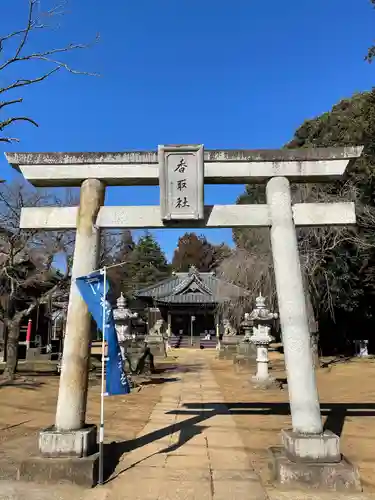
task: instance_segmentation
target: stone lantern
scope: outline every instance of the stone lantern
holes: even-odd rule
[[[255,299],[256,306],[250,314],[249,318],[254,324],[256,326],[260,324],[264,325],[267,324],[271,325],[274,320],[278,318],[278,314],[270,312],[268,308],[266,307],[265,302],[266,300],[260,292],[259,296]]]
[[[117,300],[117,308],[113,312],[115,322],[115,326],[118,339],[123,359],[125,359],[125,343],[128,341],[135,340],[136,335],[132,333],[132,320],[138,317],[138,313],[132,313],[130,309],[127,306],[126,300],[122,293]]]
[[[278,317],[277,313],[270,312],[265,303],[265,297],[260,293],[256,300],[256,306],[250,315],[249,318],[254,324],[252,337],[250,337],[250,341],[256,348],[256,357],[257,371],[253,379],[255,383],[263,387],[274,383],[274,378],[269,376],[268,367],[269,360],[268,353],[270,344],[274,339],[270,334],[272,324]]]
[[[268,356],[268,352],[269,344],[275,339],[270,334],[270,326],[264,325],[259,324],[258,326],[253,328],[253,334],[250,340],[250,342],[256,346],[257,355],[256,360],[257,366],[257,370],[256,375],[251,378],[257,385],[264,387],[273,384],[275,381],[275,379],[269,375],[268,366],[269,360]]]

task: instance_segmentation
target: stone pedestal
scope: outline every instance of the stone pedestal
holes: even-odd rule
[[[256,347],[257,355],[256,359],[257,367],[256,375],[252,377],[252,381],[255,387],[264,388],[272,387],[276,384],[276,380],[269,375],[268,366],[269,362],[268,353],[269,344],[275,339],[269,334],[270,327],[265,325],[258,325],[258,327],[254,327],[254,332],[250,340]]]
[[[262,381],[266,381],[271,378],[269,374],[268,367],[268,350],[267,346],[261,345],[257,345],[257,372],[253,379],[256,380]]]
[[[74,431],[59,431],[53,426],[39,432],[39,451],[42,456],[51,458],[56,457],[60,458],[75,457],[80,458],[89,456],[97,452],[97,427],[94,425],[88,425],[81,429]]]
[[[126,373],[131,373],[149,375],[155,373],[154,362],[154,357],[149,347],[146,343],[143,337],[138,336],[136,339],[132,339],[124,342],[125,359],[124,368]]]
[[[43,354],[42,355],[40,346],[35,348],[31,348],[27,349],[26,354],[26,361],[50,361],[51,359],[51,354],[49,353]]]
[[[248,341],[242,340],[237,346],[236,354],[233,359],[233,363],[236,369],[240,371],[242,369],[247,369],[252,368],[256,366],[256,348],[253,344]]]
[[[81,429],[74,431],[58,431],[54,426],[41,431],[39,435],[39,451],[40,455],[35,457],[29,457],[21,462],[18,470],[17,479],[24,481],[28,481],[49,483],[54,482],[58,483],[63,482],[68,482],[87,487],[91,487],[97,484],[98,476],[98,466],[99,458],[97,442],[97,429],[95,425],[87,425]]]
[[[147,335],[145,339],[145,341],[154,357],[163,357],[163,358],[167,357],[166,344],[165,340],[163,336],[164,335],[157,335],[153,334],[155,335]]]
[[[233,360],[237,353],[237,347],[243,338],[243,336],[237,335],[223,335],[223,336],[220,342],[220,348],[218,357],[221,359]]]
[[[166,341],[168,340],[167,334],[164,329],[164,323],[163,319],[157,319],[154,324],[149,330],[147,337],[146,335],[145,341],[151,352],[154,357],[167,357]]]
[[[125,341],[119,342],[121,348],[124,353],[124,369],[126,373],[132,373],[135,369],[140,358],[144,352],[145,348],[145,343],[144,338],[137,338],[135,339],[129,339]]]
[[[282,447],[272,447],[270,451],[272,456],[271,467],[272,479],[282,485],[297,488],[306,487],[318,489],[341,491],[362,491],[358,470],[340,454],[340,438],[330,431],[325,431],[320,434],[302,434],[288,430],[283,430],[281,434],[282,442]]]
[[[81,458],[72,457],[68,458],[59,458],[31,457],[21,462],[17,474],[17,480],[25,482],[30,481],[36,483],[54,483],[58,484],[65,483],[69,483],[87,488],[91,488],[98,484],[99,458],[99,453],[87,457]]]

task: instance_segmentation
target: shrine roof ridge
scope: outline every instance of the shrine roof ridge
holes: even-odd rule
[[[285,149],[258,149],[250,150],[244,149],[204,150],[204,161],[209,162],[223,162],[227,161],[238,162],[265,162],[331,160],[340,159],[351,159],[358,158],[363,150],[363,146],[347,146],[345,147],[313,148]],[[16,169],[21,165],[52,165],[97,164],[103,163],[118,164],[158,164],[158,151],[125,151],[121,152],[5,152],[6,160]]]
[[[232,300],[242,296],[247,296],[250,292],[241,287],[216,276],[211,272],[203,272],[198,271],[192,275],[188,273],[176,273],[170,277],[162,281],[142,289],[136,291],[135,296],[138,298],[144,298],[149,297],[159,303],[168,304],[215,304]],[[190,290],[190,279],[194,276],[198,283],[202,285],[201,293],[196,293]]]

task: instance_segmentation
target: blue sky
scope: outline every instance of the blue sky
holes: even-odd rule
[[[305,120],[328,110],[340,99],[370,88],[374,83],[375,67],[362,61],[367,48],[375,37],[375,11],[368,0],[290,0],[286,2],[245,0],[110,0],[103,2],[88,0],[70,0],[70,14],[61,18],[59,31],[40,33],[40,38],[31,39],[30,48],[61,46],[67,42],[90,41],[98,31],[102,38],[95,47],[69,55],[71,67],[101,73],[101,78],[60,74],[19,94],[25,101],[16,111],[31,116],[40,124],[39,129],[26,124],[13,126],[11,133],[22,140],[14,146],[0,144],[4,151],[111,151],[153,149],[164,143],[203,143],[206,148],[279,148],[291,138],[295,129]],[[158,188],[138,188],[111,188],[107,194],[107,204],[158,204]],[[28,0],[2,0],[0,8],[0,35],[19,26]],[[205,196],[206,203],[232,203],[243,190],[243,186],[207,186]],[[154,231],[159,242],[170,258],[182,231]],[[214,243],[231,241],[231,230],[210,230],[205,234]],[[14,69],[23,77],[34,74],[40,68],[24,64]],[[1,176],[9,179],[13,175],[2,154],[0,160]],[[41,10],[51,7],[51,1],[41,0]],[[16,72],[1,76],[10,79]]]

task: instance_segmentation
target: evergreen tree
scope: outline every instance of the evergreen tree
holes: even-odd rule
[[[152,234],[147,232],[142,236],[140,237],[129,257],[130,263],[128,269],[128,271],[131,277],[131,285],[132,291],[146,287],[164,279],[170,274],[170,267],[167,262],[166,256]]]
[[[323,336],[322,343],[326,345],[330,343],[342,352],[351,347],[354,334],[374,341],[375,348],[375,338],[371,339],[375,320],[373,301],[375,290],[375,107],[375,89],[368,92],[358,93],[348,99],[344,99],[334,106],[331,111],[323,114],[317,118],[305,121],[296,131],[292,140],[285,147],[290,148],[335,147],[364,145],[364,151],[360,159],[349,166],[344,178],[338,181],[326,184],[291,185],[294,202],[356,201],[357,227],[353,230],[349,228],[299,228],[298,233],[301,259],[317,319]],[[234,230],[234,238],[237,246],[256,253],[260,256],[269,251],[269,244],[265,238],[260,246],[256,238],[257,230],[248,228]],[[264,186],[247,186],[245,194],[239,198],[239,203],[265,203]]]

